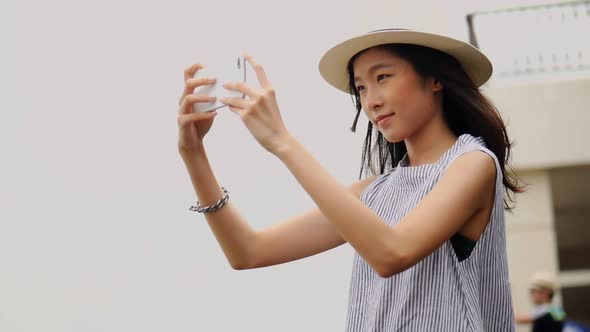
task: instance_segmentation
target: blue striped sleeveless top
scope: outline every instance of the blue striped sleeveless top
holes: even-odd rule
[[[497,174],[496,179],[495,200],[490,221],[467,259],[459,261],[449,240],[414,266],[392,277],[381,278],[357,252],[354,256],[349,295],[346,332],[391,331],[450,331],[454,332],[469,331],[514,331],[514,318],[508,274],[503,200],[504,196],[501,170],[496,156],[485,147],[482,139],[466,134],[459,137],[455,143],[436,163],[417,166],[407,166],[407,155],[394,169],[379,176],[361,193],[361,200],[390,226],[395,226],[435,185],[449,165],[460,155],[473,151],[484,151],[495,161]]]

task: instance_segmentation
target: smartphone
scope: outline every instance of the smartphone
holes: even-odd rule
[[[235,97],[242,98],[246,97],[241,92],[230,91],[223,88],[223,84],[227,82],[237,82],[239,81],[246,82],[246,62],[243,56],[227,57],[220,56],[210,59],[212,60],[202,63],[206,66],[196,72],[194,78],[201,77],[212,77],[216,78],[216,82],[211,85],[197,87],[193,92],[195,94],[203,94],[217,97],[216,101],[204,103],[197,103],[193,105],[193,112],[206,112],[216,110],[227,106],[219,101],[223,97]]]

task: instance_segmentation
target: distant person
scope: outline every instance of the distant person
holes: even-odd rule
[[[510,143],[504,122],[496,108],[478,88],[491,76],[492,66],[487,57],[472,45],[441,35],[398,29],[385,29],[350,38],[330,49],[320,61],[320,72],[328,83],[354,98],[356,109],[354,128],[361,113],[369,120],[360,168],[370,175],[347,188],[325,169],[285,126],[281,113],[286,110],[304,115],[311,124],[317,122],[322,111],[316,100],[308,99],[309,85],[295,82],[289,87],[291,93],[309,101],[304,109],[279,108],[274,88],[261,65],[247,58],[256,73],[259,84],[225,83],[227,89],[244,93],[248,98],[231,98],[221,100],[243,123],[261,146],[283,164],[318,207],[265,229],[256,230],[230,201],[228,192],[221,187],[208,160],[203,139],[211,127],[216,113],[192,113],[194,103],[210,102],[212,97],[194,94],[195,88],[214,83],[206,78],[193,76],[202,66],[197,64],[187,68],[178,117],[179,133],[178,150],[186,166],[199,202],[192,210],[202,212],[232,267],[236,269],[251,269],[280,264],[311,256],[347,243],[355,250],[348,305],[347,332],[434,331],[465,332],[470,331],[509,332],[515,329],[507,262],[504,209],[512,194],[522,190],[509,169]],[[283,200],[281,192],[260,193],[260,208],[273,208],[274,200]],[[241,137],[226,130],[227,154],[238,148]],[[235,166],[235,171],[248,176],[248,159]],[[253,189],[272,178],[251,179]],[[350,146],[339,144],[333,148],[350,150]],[[329,123],[324,123],[326,135],[330,135]]]
[[[521,315],[517,315],[516,320],[518,324],[532,324],[532,332],[562,332],[564,327],[565,317],[565,312],[561,307],[555,304],[553,300],[557,286],[553,275],[546,272],[537,272],[532,277],[529,290],[530,292],[530,298],[534,306],[533,311],[529,314]]]

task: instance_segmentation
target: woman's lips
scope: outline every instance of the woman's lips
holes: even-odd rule
[[[395,114],[393,113],[389,115],[388,115],[384,117],[383,117],[377,121],[377,125],[380,126],[386,124],[390,118]]]

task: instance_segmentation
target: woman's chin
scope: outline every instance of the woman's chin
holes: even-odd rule
[[[405,136],[399,135],[393,133],[381,132],[381,133],[386,140],[390,143],[397,143],[401,142],[405,140]]]

